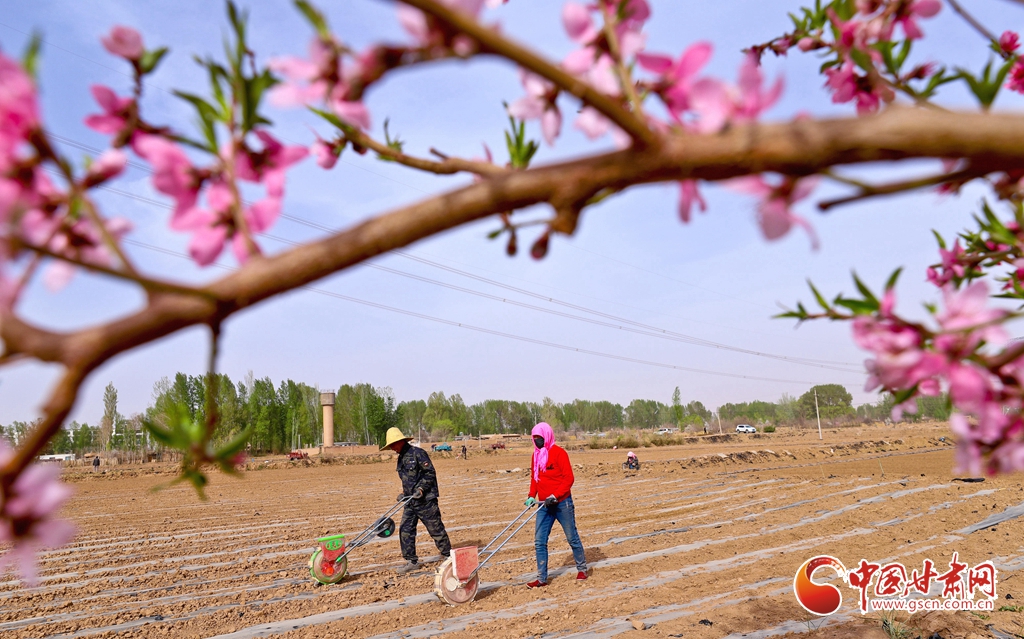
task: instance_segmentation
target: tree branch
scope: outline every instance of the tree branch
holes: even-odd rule
[[[501,56],[546,79],[599,111],[627,133],[638,147],[646,147],[658,144],[658,136],[636,115],[625,109],[615,100],[599,92],[587,83],[572,76],[526,48],[514,42],[492,29],[483,26],[464,13],[454,10],[435,0],[399,0],[404,3],[419,9],[452,28],[469,36],[480,44],[481,51]]]
[[[508,173],[508,169],[486,162],[461,159],[445,156],[443,160],[439,162],[409,155],[395,149],[375,139],[371,136],[354,127],[347,127],[342,130],[346,138],[355,144],[372,150],[382,157],[403,165],[428,172],[445,175],[463,172],[468,172],[487,177]]]
[[[893,108],[873,117],[794,121],[786,123],[737,125],[715,135],[669,135],[660,146],[643,151],[631,149],[526,170],[506,172],[483,181],[394,210],[308,245],[247,263],[245,267],[202,288],[202,295],[155,291],[144,309],[111,322],[70,333],[59,333],[32,325],[15,315],[4,315],[0,327],[0,338],[10,354],[27,354],[41,361],[62,363],[67,369],[45,406],[43,422],[0,473],[0,482],[9,482],[21,472],[57,430],[73,406],[78,387],[91,371],[115,355],[191,326],[223,320],[235,312],[381,254],[466,223],[501,212],[547,202],[558,208],[608,190],[619,191],[634,185],[687,179],[722,180],[765,171],[803,177],[837,165],[917,158],[962,158],[978,166],[1024,167],[1024,115],[937,112],[929,110]]]
[[[882,185],[855,184],[861,189],[860,193],[836,199],[820,202],[818,206],[820,210],[825,211],[837,206],[874,197],[909,191],[945,183],[971,179],[985,175],[992,171],[976,168],[966,168],[958,171],[927,177],[891,183]],[[845,183],[852,183],[837,176],[829,176]]]
[[[998,43],[998,38],[992,33],[961,6],[957,0],[946,0],[952,9],[963,18],[966,22],[986,39],[990,42]],[[1004,59],[1008,58],[1009,54],[1005,52],[1000,53]]]
[[[134,273],[127,273],[113,268],[57,253],[43,246],[32,245],[24,242],[19,242],[19,246],[39,255],[67,262],[82,268],[123,280],[135,282],[148,291],[171,292],[203,296],[210,296],[204,290],[190,287],[175,283],[150,278]]]

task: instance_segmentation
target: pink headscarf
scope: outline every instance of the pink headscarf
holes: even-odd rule
[[[554,434],[550,425],[544,422],[540,422],[532,430],[531,437],[536,436],[541,436],[544,440],[544,446],[541,448],[535,448],[533,452],[533,476],[535,481],[539,481],[539,475],[542,469],[546,468],[549,456],[549,450],[554,443]]]

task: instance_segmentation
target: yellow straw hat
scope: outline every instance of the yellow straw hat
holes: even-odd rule
[[[394,444],[401,441],[411,440],[413,438],[404,435],[398,427],[390,427],[386,433],[385,445],[379,449],[382,451]]]

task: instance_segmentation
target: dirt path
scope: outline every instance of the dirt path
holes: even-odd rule
[[[128,470],[119,476],[68,475],[77,490],[65,513],[80,526],[73,545],[44,556],[41,587],[23,590],[8,574],[0,585],[0,637],[353,637],[412,638],[677,636],[718,638],[758,631],[827,636],[871,636],[882,631],[877,614],[862,619],[847,588],[841,613],[822,621],[800,609],[790,588],[796,568],[814,554],[832,554],[851,567],[863,558],[918,567],[929,557],[943,571],[954,551],[971,566],[991,558],[999,568],[999,605],[1024,604],[1024,589],[1018,588],[1024,553],[1022,519],[977,525],[1024,503],[1024,486],[1017,476],[970,484],[952,480],[952,451],[945,425],[827,431],[823,443],[810,431],[705,439],[679,446],[637,451],[644,465],[639,473],[621,470],[626,451],[570,451],[577,479],[573,492],[580,531],[593,572],[590,580],[577,584],[571,555],[558,526],[551,535],[551,586],[536,592],[523,585],[534,576],[532,525],[522,532],[484,570],[477,600],[459,607],[444,606],[433,594],[432,569],[401,576],[393,571],[401,562],[397,539],[375,541],[350,555],[350,577],[338,585],[319,587],[309,576],[305,563],[318,535],[358,532],[391,504],[399,486],[392,462],[352,465],[292,465],[249,472],[243,481],[214,475],[207,503],[180,485],[154,494],[148,490],[170,478]],[[469,460],[436,456],[445,522],[454,545],[484,545],[521,510],[528,484],[529,451],[523,447],[486,455],[472,449]],[[939,630],[944,638],[1023,634],[1024,612],[1000,611],[991,614],[931,613],[910,618],[923,637]],[[421,528],[419,552],[424,557],[437,553]]]

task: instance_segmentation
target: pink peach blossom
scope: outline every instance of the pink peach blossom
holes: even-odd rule
[[[105,181],[122,173],[126,167],[127,163],[127,157],[125,153],[118,149],[108,149],[99,156],[96,160],[89,168],[88,177],[95,181]]]
[[[0,172],[6,171],[16,160],[16,154],[27,138],[29,132],[39,125],[39,113],[35,86],[31,79],[18,63],[0,53]]]
[[[534,74],[520,69],[520,80],[527,94],[509,105],[508,111],[511,116],[521,120],[540,119],[543,136],[548,145],[552,145],[560,133],[562,122],[562,117],[556,101],[559,91],[554,84]]]
[[[943,289],[944,309],[936,318],[945,331],[958,331],[968,329],[978,329],[988,335],[991,328],[998,328],[1000,333],[1005,334],[998,326],[986,326],[1002,319],[1007,316],[1007,311],[989,307],[988,284],[982,281],[977,281],[959,290],[948,285]]]
[[[1004,87],[1008,89],[1020,93],[1024,93],[1024,61],[1018,59],[1012,66],[1009,72],[1009,78]]]
[[[728,185],[735,190],[757,196],[761,199],[757,207],[759,224],[766,239],[773,240],[781,238],[789,232],[794,225],[803,227],[811,238],[812,248],[818,249],[818,240],[812,226],[802,217],[791,212],[792,205],[809,196],[818,183],[818,178],[812,177],[798,179],[785,176],[776,184],[770,184],[761,176],[750,176],[731,180]]]
[[[24,470],[11,487],[5,498],[0,494],[0,544],[10,544],[9,550],[0,557],[0,570],[9,565],[17,567],[26,583],[32,587],[38,583],[36,556],[43,548],[60,546],[66,543],[73,537],[75,530],[71,523],[56,518],[55,514],[71,495],[72,490],[59,480],[59,468],[34,464]],[[14,455],[14,451],[0,438],[0,467],[6,465]]]
[[[745,57],[740,67],[738,84],[739,92],[735,115],[737,121],[757,120],[760,114],[775,104],[780,97],[784,87],[783,79],[779,76],[770,89],[763,90],[764,79],[756,55],[752,53]]]
[[[1007,30],[1000,37],[998,42],[1001,50],[1007,54],[1011,54],[1015,52],[1019,46],[1019,35],[1015,32]]]
[[[142,56],[144,52],[142,38],[138,31],[129,27],[119,26],[115,26],[108,35],[101,39],[103,46],[112,54],[133,61],[139,60]]]
[[[315,158],[318,165],[325,169],[331,169],[336,163],[340,155],[340,151],[336,145],[327,142],[317,136],[316,140],[310,148],[310,151]]]
[[[907,38],[911,40],[919,39],[924,36],[917,23],[917,18],[927,18],[932,17],[940,11],[942,3],[938,0],[915,0],[910,3],[908,11],[897,17],[896,22],[902,26]]]
[[[711,56],[713,49],[712,43],[702,41],[692,45],[681,54],[678,60],[674,61],[668,56],[660,54],[639,53],[636,58],[640,66],[661,76],[659,90],[672,116],[678,121],[682,113],[690,108],[689,93],[696,76],[707,63]]]
[[[694,202],[698,205],[700,211],[704,212],[708,209],[705,201],[698,190],[698,185],[696,180],[683,180],[679,182],[680,191],[679,194],[679,204],[678,209],[680,218],[683,223],[689,223],[691,218],[691,212]]]
[[[103,110],[102,114],[88,116],[85,120],[86,126],[98,132],[110,135],[117,135],[127,125],[127,112],[130,105],[135,101],[131,98],[119,98],[110,88],[100,85],[93,85],[90,90],[97,102]]]
[[[134,151],[153,166],[153,186],[159,191],[173,198],[176,202],[173,217],[181,216],[196,203],[201,184],[197,178],[195,169],[181,148],[174,143],[160,136],[145,134],[135,135],[133,142]],[[172,228],[174,223],[172,218]]]

